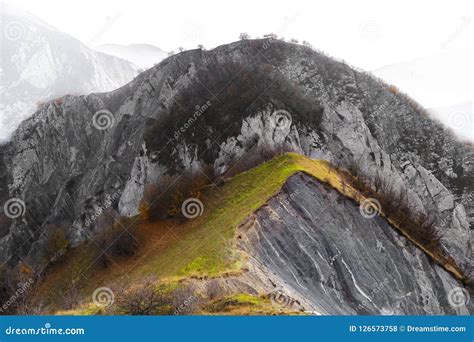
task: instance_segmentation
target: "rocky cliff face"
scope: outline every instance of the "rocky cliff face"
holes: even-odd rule
[[[279,194],[273,198],[246,221],[238,231],[239,246],[249,255],[250,272],[259,276],[263,280],[272,284],[266,289],[270,296],[274,293],[276,300],[290,307],[302,306],[305,310],[317,314],[417,315],[468,314],[471,309],[465,305],[453,306],[451,296],[459,284],[444,270],[430,262],[424,253],[394,231],[381,216],[366,218],[359,211],[359,205],[332,189],[303,174],[297,174],[289,179]]]
[[[243,41],[219,47],[212,51],[192,50],[168,58],[155,67],[143,73],[126,86],[110,93],[65,97],[61,103],[47,103],[20,127],[10,143],[0,147],[0,204],[16,197],[25,204],[23,214],[15,218],[3,216],[0,231],[0,255],[3,260],[17,261],[21,259],[40,260],[50,226],[62,226],[73,245],[86,240],[89,234],[100,228],[94,218],[99,210],[104,207],[126,216],[136,215],[146,185],[157,181],[164,175],[179,175],[186,170],[198,170],[210,165],[220,174],[228,174],[237,165],[250,157],[271,150],[290,150],[343,165],[357,162],[367,175],[381,173],[409,193],[410,205],[418,211],[432,214],[438,218],[437,225],[443,236],[443,244],[461,265],[472,265],[471,235],[468,216],[473,206],[473,147],[458,141],[441,126],[419,112],[410,101],[369,75],[307,48],[270,39]],[[409,292],[408,287],[400,287],[399,292]]]

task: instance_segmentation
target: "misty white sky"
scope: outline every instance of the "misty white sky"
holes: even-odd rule
[[[75,1],[53,0],[3,0],[6,2],[29,11],[60,30],[69,34],[92,46],[107,43],[129,44],[134,43],[147,43],[155,45],[167,51],[176,50],[178,46],[193,48],[199,43],[209,48],[236,40],[240,32],[247,31],[253,38],[272,31],[287,38],[295,38],[308,41],[314,46],[361,69],[372,70],[385,65],[432,54],[447,48],[470,48],[472,33],[472,1],[363,1],[302,1],[298,0],[286,1],[277,0],[267,1],[250,0],[228,1],[204,0],[200,1],[104,0],[85,0]]]

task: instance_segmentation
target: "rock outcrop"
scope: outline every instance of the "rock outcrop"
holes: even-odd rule
[[[265,151],[290,150],[343,165],[358,163],[366,174],[383,174],[399,187],[408,191],[412,209],[437,217],[444,245],[460,265],[472,265],[472,239],[468,221],[473,207],[473,175],[474,155],[472,146],[459,141],[436,122],[423,115],[410,100],[369,75],[303,46],[268,39],[236,42],[210,51],[192,50],[169,57],[125,86],[109,93],[64,97],[61,102],[49,102],[21,125],[10,142],[0,147],[0,204],[14,198],[24,202],[24,214],[15,218],[3,216],[0,221],[0,259],[14,263],[22,259],[32,263],[40,261],[51,226],[60,226],[73,246],[87,239],[90,234],[101,228],[94,218],[98,209],[103,207],[126,216],[135,215],[146,186],[166,175],[176,176],[187,170],[212,166],[216,172],[224,175],[238,163]],[[444,279],[440,270],[434,268],[430,276]],[[410,258],[423,258],[407,247]],[[338,261],[341,268],[349,261],[347,257]],[[400,286],[400,296],[412,288]],[[439,312],[441,304],[428,310]],[[384,304],[380,301],[375,303],[380,310]]]
[[[310,176],[300,173],[289,178],[281,192],[255,213],[239,228],[238,235],[239,246],[249,256],[250,272],[271,285],[266,289],[269,295],[278,293],[277,302],[292,306],[302,306],[305,311],[316,314],[422,315],[469,314],[472,310],[472,301],[466,290],[464,304],[459,305],[454,300],[454,291],[462,291],[460,285],[443,269],[431,262],[424,253],[393,230],[382,216],[366,218],[359,211],[359,205],[343,196],[335,190],[318,182]]]

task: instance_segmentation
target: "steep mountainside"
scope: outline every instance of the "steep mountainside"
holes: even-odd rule
[[[39,103],[67,94],[87,94],[91,92],[99,92],[110,91],[119,87],[132,80],[137,72],[135,66],[125,60],[94,51],[72,37],[60,32],[28,14],[14,10],[3,3],[0,9],[0,23],[3,34],[1,39],[0,74],[1,79],[0,88],[0,109],[2,113],[0,133],[0,141],[7,139],[24,119],[31,115],[37,108]]]
[[[466,307],[453,307],[448,303],[449,291],[458,286],[451,276],[438,266],[431,263],[426,255],[393,230],[383,217],[378,216],[368,219],[360,214],[359,206],[333,189],[304,174],[299,174],[290,178],[283,188],[282,192],[273,198],[246,221],[239,230],[240,245],[251,256],[250,263],[265,279],[269,279],[275,286],[274,292],[281,292],[290,300],[297,301],[308,311],[319,314],[369,314],[376,315],[411,314],[415,315],[434,314],[470,314]]]
[[[413,211],[427,213],[436,218],[436,229],[442,234],[442,243],[460,266],[472,266],[472,239],[465,208],[473,207],[473,147],[460,142],[440,125],[418,111],[413,102],[370,76],[303,46],[268,39],[242,41],[219,47],[211,51],[191,50],[168,58],[121,88],[109,93],[84,96],[65,96],[61,102],[49,102],[22,124],[11,141],[0,148],[0,204],[17,197],[25,204],[22,216],[1,218],[0,257],[12,263],[22,259],[34,264],[43,257],[50,226],[63,228],[67,240],[74,246],[88,239],[91,234],[101,228],[94,219],[98,209],[105,206],[123,216],[136,216],[146,186],[167,178],[170,182],[189,170],[200,172],[211,168],[224,178],[253,163],[257,156],[280,150],[294,151],[314,159],[324,159],[347,167],[355,163],[367,176],[382,175],[408,194],[409,205]],[[384,248],[390,249],[394,242],[385,242]]]

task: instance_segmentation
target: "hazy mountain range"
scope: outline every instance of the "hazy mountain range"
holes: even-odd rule
[[[2,33],[0,63],[0,96],[1,100],[0,107],[0,141],[6,140],[22,121],[32,115],[40,103],[68,94],[80,95],[95,92],[111,91],[129,82],[137,73],[137,68],[129,61],[98,52],[91,49],[76,39],[59,31],[31,15],[2,4],[0,16]]]
[[[94,48],[98,51],[111,55],[116,56],[129,61],[136,65],[139,68],[143,69],[147,69],[153,66],[158,63],[162,60],[167,57],[167,53],[159,48],[152,45],[146,44],[132,44],[128,45],[110,44],[104,44]]]
[[[473,89],[472,84],[472,50],[460,49],[447,49],[436,54],[419,58],[409,61],[394,64],[372,71],[375,75],[396,86],[402,91],[412,96],[427,109],[445,125],[451,128],[465,139],[474,141],[474,134],[472,100]]]

